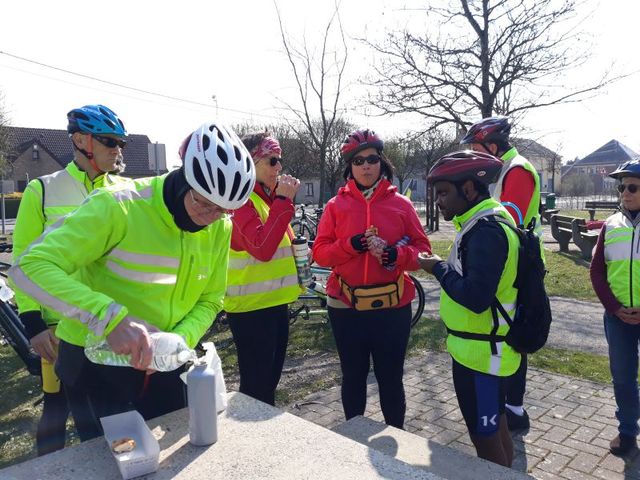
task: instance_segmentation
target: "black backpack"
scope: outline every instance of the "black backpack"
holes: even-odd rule
[[[479,221],[491,221],[504,224],[517,234],[520,241],[517,271],[514,287],[518,289],[515,314],[513,320],[496,298],[491,306],[493,321],[492,334],[484,334],[456,331],[448,328],[449,333],[462,338],[489,341],[493,355],[497,354],[497,342],[506,341],[516,352],[524,354],[534,353],[544,346],[547,340],[552,320],[552,316],[549,299],[545,290],[544,279],[546,272],[545,266],[541,255],[541,247],[539,239],[534,233],[535,218],[526,229],[514,226],[501,216],[482,217]],[[499,319],[498,315],[502,316],[511,327],[506,336],[496,335],[499,325]],[[465,242],[464,236],[460,247],[462,248]]]
[[[518,293],[515,314],[512,320],[496,298],[492,308],[493,317],[496,324],[498,311],[511,327],[506,337],[505,341],[516,351],[520,353],[534,353],[544,346],[547,340],[552,320],[552,316],[549,299],[544,284],[544,278],[547,273],[542,259],[540,241],[534,232],[535,222],[535,217],[526,229],[515,227],[500,217],[494,217],[496,221],[508,226],[518,235],[520,241],[517,272],[514,287],[518,289]]]

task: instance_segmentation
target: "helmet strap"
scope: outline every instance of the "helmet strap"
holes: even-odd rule
[[[102,175],[106,173],[99,168],[94,158],[93,149],[93,140],[91,134],[87,134],[89,135],[89,148],[88,150],[78,147],[72,138],[72,143],[75,149],[81,153],[82,153],[84,157],[88,160],[90,165],[96,173],[93,178]],[[90,172],[85,172],[88,174]]]
[[[488,147],[486,143],[480,143],[480,144],[485,150],[488,154],[496,156],[495,155],[498,153],[493,153]]]

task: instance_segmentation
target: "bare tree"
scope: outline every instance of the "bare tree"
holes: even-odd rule
[[[449,152],[454,151],[460,148],[456,139],[440,129],[431,129],[419,138],[421,145],[419,155],[424,173],[425,184],[426,214],[426,226],[428,231],[437,231],[439,228],[439,210],[436,205],[436,200],[434,195],[432,186],[426,181],[430,170],[440,157]]]
[[[377,44],[362,40],[384,56],[382,63],[375,69],[378,76],[370,81],[379,89],[371,103],[385,113],[392,114],[410,112],[422,115],[432,129],[453,122],[463,129],[479,116],[487,117],[495,114],[517,116],[531,109],[562,103],[579,101],[620,77],[612,78],[608,73],[588,86],[572,88],[564,83],[566,72],[581,65],[588,59],[589,49],[585,48],[583,35],[576,30],[580,22],[576,12],[583,0],[431,0],[424,8],[431,30],[424,33],[415,33],[407,29],[389,34],[384,42]]]
[[[9,171],[10,167],[8,159],[11,152],[9,152],[9,132],[7,127],[9,126],[9,118],[4,106],[4,95],[0,91],[0,171],[4,175]]]
[[[339,112],[340,96],[342,92],[343,76],[347,62],[347,47],[337,5],[324,30],[323,39],[318,50],[314,48],[310,49],[304,37],[301,46],[296,46],[285,30],[277,2],[273,0],[277,13],[283,46],[292,70],[299,96],[299,107],[284,101],[285,106],[298,118],[298,123],[290,123],[291,127],[297,131],[299,138],[309,138],[312,149],[318,156],[320,182],[319,189],[320,196],[319,205],[323,205],[325,194],[326,173],[331,141],[335,135],[336,123],[340,116]],[[338,39],[335,49],[329,42],[335,34]]]
[[[551,176],[550,189],[548,186],[548,191],[554,193],[555,191],[555,183],[556,173],[561,173],[562,160],[562,156],[558,152],[562,150],[563,146],[563,143],[558,143],[556,146],[551,152],[546,159],[546,164],[547,170],[551,172]]]
[[[422,149],[421,143],[415,139],[396,138],[385,142],[384,152],[394,166],[394,174],[398,181],[399,191],[404,193],[405,189],[405,183],[423,172],[422,159],[419,154]]]

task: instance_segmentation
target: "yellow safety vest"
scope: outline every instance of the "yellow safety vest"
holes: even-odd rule
[[[243,250],[238,251],[231,248],[229,255],[229,267],[227,279],[227,288],[224,303],[224,307],[227,312],[237,313],[257,310],[279,305],[290,303],[296,300],[302,291],[298,281],[294,257],[290,237],[285,233],[274,255],[268,262],[262,262]],[[252,192],[250,199],[264,224],[267,220],[270,209],[266,202],[256,193]]]
[[[521,355],[516,352],[504,341],[495,343],[496,352],[492,354],[490,341],[464,338],[450,334],[447,337],[447,350],[457,362],[473,370],[501,377],[512,375],[520,365]],[[440,309],[441,317],[448,329],[473,334],[491,334],[493,327],[493,316],[490,308],[478,314],[457,303],[441,289]],[[513,220],[505,208],[492,198],[483,201],[462,215],[454,217],[453,222],[458,232],[448,261],[460,275],[464,274],[458,254],[462,238],[481,218],[498,214],[509,221]],[[514,232],[507,226],[500,224],[507,236],[509,248],[507,260],[498,285],[496,297],[512,319],[514,315],[518,290],[513,286],[517,273],[519,240]],[[505,319],[498,313],[499,327],[495,334],[501,336],[508,334],[509,327]]]
[[[626,307],[636,307],[640,305],[640,254],[637,250],[637,246],[640,239],[640,224],[635,226],[621,211],[607,218],[605,225],[604,254],[607,271],[607,280],[616,299]]]

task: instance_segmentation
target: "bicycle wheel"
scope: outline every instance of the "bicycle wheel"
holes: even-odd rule
[[[315,233],[306,221],[302,223],[300,220],[296,220],[291,222],[291,226],[296,236],[304,236],[307,240],[311,240],[315,239]]]
[[[411,304],[412,315],[411,322],[411,329],[415,326],[423,315],[425,304],[425,294],[424,289],[422,285],[418,279],[412,275],[409,275],[414,284],[415,288],[415,295],[414,299]]]

